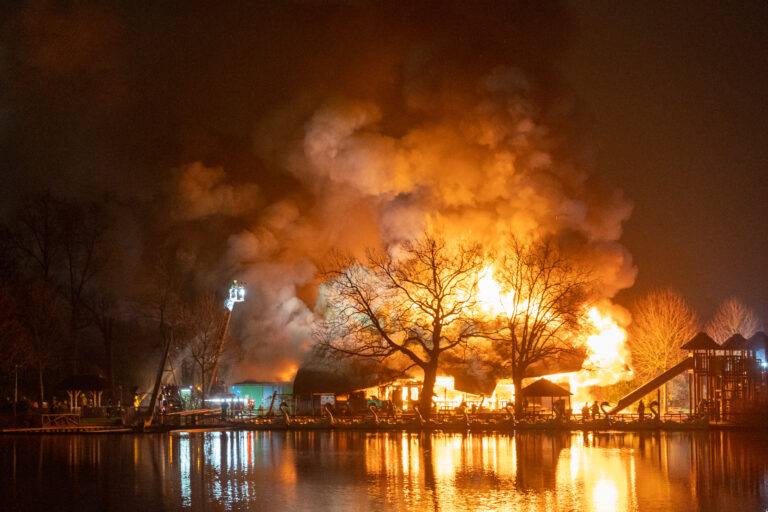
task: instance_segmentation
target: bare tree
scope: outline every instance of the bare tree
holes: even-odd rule
[[[628,342],[632,358],[633,369],[642,379],[650,379],[674,366],[686,356],[680,347],[698,333],[699,323],[696,315],[684,299],[675,291],[667,289],[653,291],[634,303],[632,307],[633,320],[628,330]],[[668,390],[666,384],[662,389],[663,394],[662,409],[667,401]]]
[[[142,306],[148,311],[148,315],[157,325],[160,339],[162,343],[162,352],[150,400],[148,422],[152,420],[162,381],[172,350],[183,343],[184,337],[184,329],[183,324],[184,318],[182,302],[180,298],[182,286],[184,279],[175,260],[173,246],[163,246],[158,250],[156,260],[151,275],[150,291],[145,295]]]
[[[62,202],[46,193],[27,199],[23,204],[17,214],[12,235],[13,245],[18,252],[22,255],[25,262],[34,269],[33,274],[38,275],[46,284],[52,280],[60,262],[63,253],[62,244],[64,236],[59,218]]]
[[[761,328],[760,321],[754,311],[738,299],[733,297],[724,301],[715,312],[712,318],[705,328],[708,335],[721,344],[736,333],[740,334],[746,338],[750,337]]]
[[[528,369],[536,363],[543,362],[568,354],[578,352],[576,338],[584,328],[581,321],[585,315],[592,288],[590,272],[580,267],[567,257],[555,241],[551,239],[538,239],[526,242],[511,234],[503,255],[497,265],[497,278],[503,290],[508,292],[504,310],[495,316],[484,328],[498,358],[493,364],[497,372],[511,377],[517,394],[522,388],[522,382]],[[515,403],[515,414],[519,416],[523,414],[523,401],[518,399]]]
[[[69,303],[69,340],[73,350],[73,368],[77,373],[79,358],[79,342],[78,331],[89,325],[93,318],[89,313],[85,300],[87,289],[94,279],[106,266],[110,258],[106,237],[108,226],[108,218],[104,209],[95,203],[91,203],[86,206],[62,203],[59,210],[62,224],[64,264],[66,276],[64,280],[65,295]]]
[[[92,294],[83,302],[84,308],[90,313],[92,323],[95,325],[101,337],[104,348],[105,368],[110,387],[110,398],[115,399],[115,346],[117,341],[116,326],[118,323],[118,308],[116,299],[112,294],[105,292]]]
[[[207,384],[212,377],[212,373],[220,356],[220,348],[221,338],[226,317],[226,311],[222,300],[214,294],[207,292],[190,305],[183,309],[182,318],[188,350],[191,356],[200,372],[201,386],[201,398],[204,404],[207,391]]]
[[[364,260],[339,256],[333,267],[323,273],[326,280],[321,289],[326,302],[325,317],[315,334],[321,345],[331,352],[342,356],[368,358],[380,361],[398,359],[404,360],[402,371],[418,366],[424,374],[420,402],[421,413],[430,416],[435,382],[443,354],[466,346],[476,333],[473,315],[475,299],[473,294],[483,260],[479,246],[449,246],[441,236],[426,234],[419,239],[405,243],[395,256],[370,250]]]
[[[33,358],[27,332],[18,312],[20,306],[18,297],[14,295],[12,287],[5,282],[0,282],[0,354],[0,370],[14,375],[14,405],[18,400],[18,372],[32,365]]]
[[[44,285],[55,284],[69,304],[68,340],[72,348],[70,356],[76,373],[79,356],[79,343],[77,332],[90,323],[91,317],[85,312],[84,301],[87,289],[94,277],[103,270],[109,258],[106,241],[106,235],[110,218],[104,207],[97,203],[81,204],[69,203],[45,193],[28,199],[18,212],[12,235],[13,245],[31,280],[41,280]]]
[[[44,381],[44,374],[50,369],[58,365],[63,356],[64,320],[66,313],[66,305],[57,292],[50,286],[41,281],[24,285],[23,303],[18,310],[19,318],[25,329],[31,365],[37,371],[39,379],[40,403],[44,401],[45,394]]]

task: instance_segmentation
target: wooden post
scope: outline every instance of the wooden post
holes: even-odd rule
[[[657,401],[659,405],[659,409],[660,415],[661,417],[662,411],[664,411],[663,405],[661,401],[661,387],[660,387],[658,388],[657,389]]]
[[[692,380],[693,372],[689,370],[688,376],[689,398],[689,416],[692,416],[693,412],[693,389]]]

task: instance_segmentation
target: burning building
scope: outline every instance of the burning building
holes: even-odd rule
[[[358,256],[370,247],[394,255],[429,228],[439,227],[446,239],[480,244],[487,252],[502,256],[504,234],[512,232],[524,241],[556,237],[594,271],[594,310],[579,320],[593,330],[580,341],[586,360],[584,367],[565,376],[575,393],[596,384],[607,384],[628,376],[623,329],[629,321],[627,313],[610,302],[615,293],[632,285],[636,272],[630,256],[619,240],[633,206],[620,190],[611,189],[590,173],[590,163],[578,128],[580,111],[553,74],[539,65],[556,59],[558,45],[542,41],[540,30],[529,30],[537,21],[548,27],[558,16],[544,8],[468,9],[460,2],[445,4],[442,16],[465,30],[462,39],[441,28],[423,25],[422,16],[403,16],[369,3],[352,17],[346,8],[322,14],[328,26],[344,26],[328,43],[343,41],[344,52],[319,56],[306,66],[307,79],[282,82],[279,97],[253,119],[248,165],[231,164],[232,159],[197,155],[176,166],[169,224],[188,234],[183,253],[191,267],[200,264],[216,243],[215,270],[199,277],[202,284],[219,281],[221,275],[236,275],[250,283],[249,300],[232,322],[240,359],[234,366],[234,380],[257,375],[269,380],[290,380],[314,350],[316,325],[326,301],[319,270],[328,266],[334,249]],[[482,280],[485,310],[501,311],[510,292],[495,282],[495,268],[488,268]],[[359,17],[387,29],[372,39]],[[501,16],[505,20],[504,31],[490,30]]]

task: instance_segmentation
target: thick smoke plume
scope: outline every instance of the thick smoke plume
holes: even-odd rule
[[[132,8],[120,4],[99,8],[29,5],[14,11],[4,31],[4,47],[13,57],[3,69],[14,86],[3,100],[3,149],[12,159],[16,184],[44,183],[68,196],[87,197],[109,191],[137,204],[141,253],[169,232],[186,243],[200,287],[223,287],[232,277],[248,282],[249,300],[237,308],[233,320],[241,360],[232,377],[287,378],[309,352],[317,289],[316,270],[332,248],[358,253],[367,247],[386,247],[416,235],[428,226],[440,226],[449,237],[469,237],[494,250],[501,233],[556,235],[584,252],[598,271],[604,299],[631,285],[636,274],[628,253],[618,241],[632,206],[619,191],[605,187],[590,173],[579,131],[580,113],[557,79],[556,64],[570,30],[559,6],[503,2],[336,2],[255,3],[220,11],[207,4]],[[60,25],[93,35],[75,40],[78,53],[46,59],[46,39],[35,38],[35,32]],[[45,141],[67,132],[67,143],[52,144],[31,157],[40,142],[18,127],[26,123],[46,125]],[[44,85],[52,77],[73,85],[70,96],[60,97]],[[47,106],[31,120],[23,115],[41,98]],[[59,168],[54,181],[44,169],[53,161]],[[97,89],[99,102],[85,101]]]

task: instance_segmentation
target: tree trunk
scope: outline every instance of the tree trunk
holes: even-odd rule
[[[44,398],[44,388],[43,375],[43,371],[42,367],[39,367],[39,374],[40,396],[40,400],[39,405],[42,409],[43,406]]]
[[[76,333],[76,322],[74,306],[72,306],[72,311],[70,316],[69,327],[69,334],[70,342],[73,348],[73,373],[78,374],[79,345],[79,340],[75,333]]]
[[[205,409],[205,400],[207,396],[206,384],[206,375],[204,362],[200,364],[201,376],[201,402],[200,407]]]
[[[422,416],[427,419],[431,416],[432,410],[432,402],[434,391],[434,387],[437,374],[437,363],[430,362],[424,369],[424,378],[419,402]]]
[[[113,322],[112,318],[104,318],[101,323],[102,338],[104,343],[106,362],[106,371],[109,384],[109,397],[114,403],[116,400],[115,394],[114,369],[114,342],[112,334],[113,330]]]
[[[515,401],[515,418],[519,420],[524,416],[524,404],[525,400],[520,394],[522,387],[522,377],[513,376],[514,391]]]
[[[115,404],[116,400],[115,386],[114,369],[114,343],[111,339],[109,340],[105,340],[106,345],[107,367],[107,374],[109,382],[109,388],[110,398]]]

